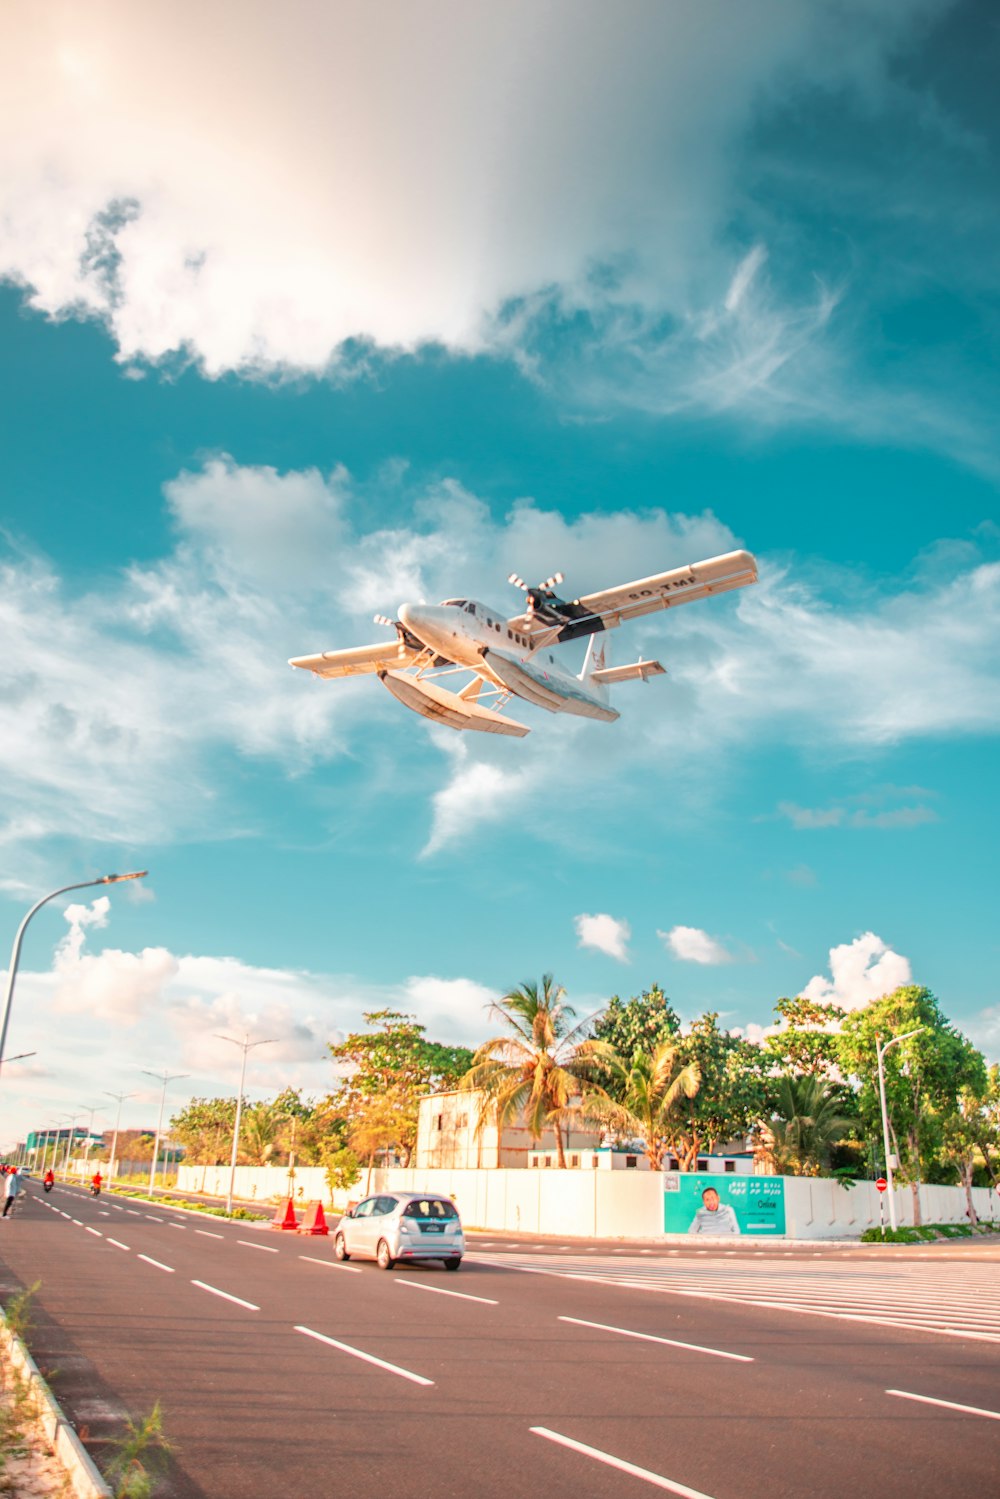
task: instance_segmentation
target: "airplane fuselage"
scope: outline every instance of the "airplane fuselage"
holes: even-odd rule
[[[457,600],[438,605],[401,605],[398,616],[403,628],[440,657],[477,671],[498,686],[549,710],[612,721],[620,715],[608,705],[607,688],[586,678],[586,673],[575,675],[558,662],[553,651],[532,642],[528,636],[513,628],[500,612],[474,600]]]

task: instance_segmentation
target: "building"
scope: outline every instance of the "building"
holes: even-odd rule
[[[523,1124],[509,1124],[498,1130],[495,1120],[483,1116],[483,1099],[481,1093],[470,1091],[454,1091],[427,1096],[419,1101],[418,1132],[413,1164],[423,1169],[442,1167],[447,1169],[489,1167],[527,1168],[530,1153],[537,1151],[557,1153],[554,1132],[547,1129],[537,1141]],[[563,1134],[566,1153],[578,1154],[599,1144],[600,1134],[582,1127]]]

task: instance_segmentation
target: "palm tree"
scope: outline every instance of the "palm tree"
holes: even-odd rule
[[[486,1103],[480,1123],[491,1113],[499,1128],[521,1116],[535,1141],[548,1126],[554,1130],[559,1168],[566,1167],[563,1128],[577,1111],[571,1104],[596,1085],[589,1050],[600,1043],[586,1042],[580,1036],[587,1021],[572,1024],[576,1014],[565,1001],[565,990],[548,974],[543,976],[541,987],[531,981],[523,983],[490,1006],[490,1011],[508,1027],[508,1032],[480,1045],[460,1085],[465,1090],[482,1092]]]
[[[618,1134],[643,1138],[651,1169],[660,1171],[672,1137],[671,1123],[683,1098],[693,1098],[700,1088],[701,1074],[698,1062],[683,1063],[680,1049],[675,1040],[663,1041],[650,1052],[637,1048],[630,1059],[626,1059],[605,1043],[587,1043],[585,1057],[610,1075],[609,1091],[614,1097],[593,1095],[586,1104],[587,1116],[603,1123]]]
[[[769,1123],[774,1139],[774,1155],[779,1164],[790,1167],[796,1175],[818,1175],[829,1163],[831,1150],[850,1129],[852,1121],[841,1112],[841,1104],[836,1092],[821,1076],[784,1074],[778,1081],[776,1100],[776,1118]]]

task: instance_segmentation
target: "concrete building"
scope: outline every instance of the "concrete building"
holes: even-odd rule
[[[413,1164],[423,1169],[439,1168],[528,1168],[530,1153],[551,1151],[554,1159],[557,1155],[554,1133],[547,1129],[537,1142],[523,1124],[506,1125],[500,1131],[492,1118],[483,1116],[483,1098],[479,1092],[454,1091],[427,1096],[419,1101],[418,1132]],[[600,1145],[600,1134],[582,1127],[563,1134],[565,1151],[578,1157]]]

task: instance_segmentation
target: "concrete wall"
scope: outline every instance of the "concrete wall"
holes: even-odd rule
[[[663,1206],[662,1179],[658,1173],[455,1168],[374,1169],[369,1190],[427,1190],[453,1196],[468,1227],[574,1237],[662,1238]],[[786,1236],[797,1239],[853,1238],[879,1223],[879,1195],[871,1182],[847,1190],[831,1180],[785,1177]],[[236,1195],[267,1206],[290,1193],[287,1167],[237,1167]],[[367,1172],[352,1190],[331,1196],[322,1167],[299,1167],[294,1178],[294,1196],[299,1204],[318,1198],[337,1210],[366,1194]],[[959,1187],[925,1186],[920,1189],[924,1223],[966,1223],[966,1192]],[[180,1166],[178,1189],[224,1197],[228,1191],[229,1167]],[[1000,1196],[979,1187],[972,1192],[979,1217],[1000,1219]],[[897,1219],[900,1224],[912,1224],[912,1192],[906,1186],[896,1191]],[[886,1201],[884,1222],[890,1222]]]

